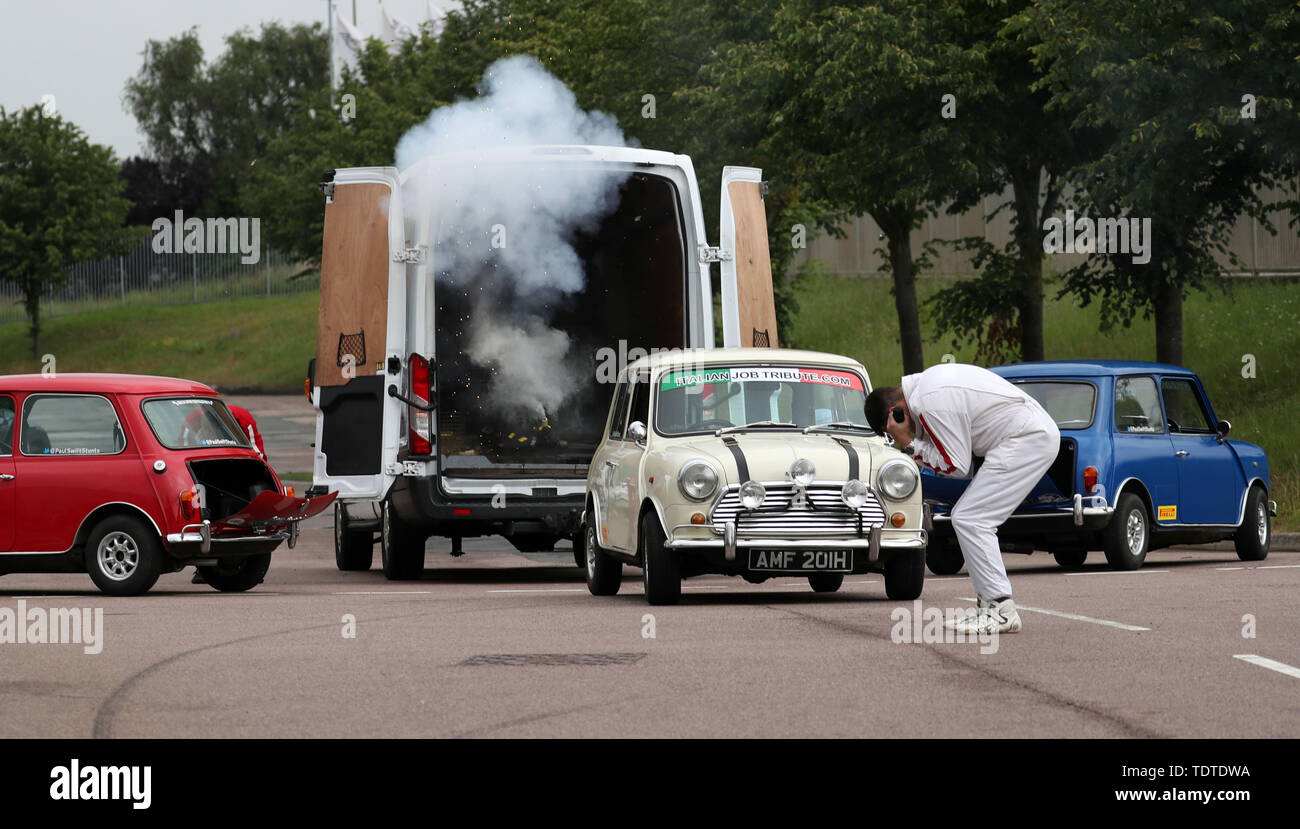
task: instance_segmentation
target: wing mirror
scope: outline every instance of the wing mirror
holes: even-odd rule
[[[628,428],[627,433],[638,446],[645,449],[647,436],[647,427],[642,421],[633,421]]]
[[[1231,430],[1231,423],[1226,420],[1219,420],[1216,429],[1218,435],[1221,440],[1227,438]]]

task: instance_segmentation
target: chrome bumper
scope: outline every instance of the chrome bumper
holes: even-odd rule
[[[704,549],[718,549],[718,539],[679,539],[674,536],[681,529],[708,530],[722,534],[722,547],[726,561],[736,561],[738,549],[756,547],[778,549],[867,549],[869,562],[878,562],[881,549],[926,549],[929,535],[925,529],[890,529],[893,534],[904,534],[908,537],[883,539],[880,525],[871,527],[866,538],[825,537],[821,538],[792,538],[760,537],[738,538],[735,523],[729,522],[722,525],[706,524],[681,524],[673,527],[664,547],[677,550]]]
[[[1007,520],[1024,519],[1036,519],[1049,518],[1055,516],[1071,516],[1075,526],[1083,526],[1085,517],[1110,516],[1115,511],[1099,496],[1088,496],[1088,500],[1094,503],[1090,506],[1084,506],[1084,496],[1075,493],[1072,507],[1063,507],[1049,511],[1038,511],[1031,513],[1013,513]],[[951,517],[949,512],[932,516],[932,521],[938,523],[951,523]]]
[[[256,541],[288,541],[290,548],[296,545],[299,533],[298,522],[294,522],[286,529],[267,534],[212,537],[210,522],[205,520],[202,524],[185,525],[179,533],[169,533],[165,540],[170,544],[182,544],[197,543],[202,554],[210,553],[213,544]]]

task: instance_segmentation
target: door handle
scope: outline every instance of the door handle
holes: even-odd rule
[[[618,464],[615,460],[607,459],[605,462],[605,466],[612,468],[617,468]]]
[[[1176,457],[1187,457],[1190,453],[1186,450],[1180,450],[1175,453]]]
[[[0,480],[14,480],[15,476],[11,474],[0,474]]]

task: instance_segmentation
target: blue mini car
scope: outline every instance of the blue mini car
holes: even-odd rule
[[[1198,544],[1233,539],[1239,558],[1249,561],[1265,559],[1277,503],[1268,500],[1270,482],[1268,456],[1255,444],[1229,439],[1230,423],[1216,417],[1198,375],[1185,368],[1164,364],[1124,361],[1049,362],[1008,365],[991,369],[1035,397],[1054,418],[1061,432],[1061,451],[1042,481],[997,532],[1004,552],[1050,551],[1062,567],[1082,566],[1089,552],[1101,549],[1113,569],[1139,569],[1149,550],[1179,544]],[[969,481],[939,476],[927,469],[922,475],[923,495],[931,510],[933,527],[926,559],[935,574],[957,573],[964,562],[947,515]]]

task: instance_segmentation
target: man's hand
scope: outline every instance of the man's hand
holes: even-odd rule
[[[886,421],[885,428],[886,432],[892,437],[896,446],[901,447],[909,445],[913,437],[907,421],[900,423],[894,420],[891,414]]]

